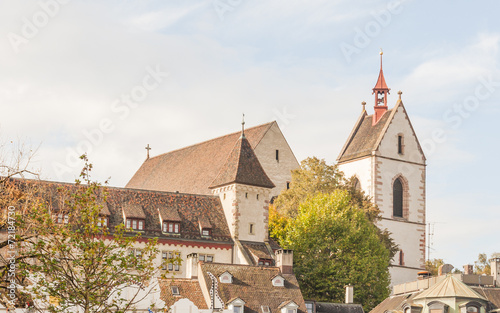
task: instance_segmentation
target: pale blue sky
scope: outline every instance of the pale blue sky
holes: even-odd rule
[[[7,144],[20,138],[40,147],[34,164],[48,180],[73,181],[79,171],[72,158],[85,148],[95,166],[95,178],[101,180],[111,177],[111,186],[124,186],[145,158],[145,144],[150,144],[154,155],[238,130],[243,111],[249,126],[277,120],[298,159],[314,155],[333,163],[361,110],[361,102],[366,101],[369,110],[373,105],[372,91],[379,69],[379,49],[384,48],[384,76],[392,91],[388,101],[393,107],[399,90],[403,90],[403,100],[428,159],[427,209],[428,219],[434,226],[432,257],[442,258],[457,267],[473,262],[479,252],[500,252],[497,233],[500,223],[500,206],[497,199],[499,132],[500,69],[498,61],[500,44],[499,3],[495,1],[289,1],[226,0],[206,1],[70,1],[45,0],[36,1],[0,0],[0,136]],[[122,96],[131,94],[140,100],[128,105]],[[99,123],[107,132],[100,137]],[[91,144],[84,133],[91,134]]]

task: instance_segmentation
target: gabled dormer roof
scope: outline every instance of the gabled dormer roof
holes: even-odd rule
[[[235,144],[225,163],[221,168],[216,178],[214,179],[209,188],[216,188],[225,185],[236,183],[261,187],[269,188],[273,188],[276,186],[269,178],[262,167],[249,142],[244,134],[242,134]]]
[[[418,148],[425,162],[425,157],[415,132],[404,107],[402,100],[398,100],[394,108],[389,110],[383,114],[378,123],[373,124],[373,115],[368,115],[365,110],[363,110],[341,151],[337,159],[337,163],[341,163],[369,156],[373,154],[378,150],[383,138],[392,122],[397,111],[401,108],[403,113],[405,114],[411,130],[415,136]]]

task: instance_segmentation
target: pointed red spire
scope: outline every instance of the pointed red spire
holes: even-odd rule
[[[377,82],[375,86],[372,90],[375,95],[375,104],[374,108],[375,112],[374,112],[372,124],[375,125],[379,121],[382,116],[388,109],[387,104],[387,96],[390,92],[390,89],[388,88],[383,74],[382,59],[383,53],[381,49],[380,56],[380,70]]]

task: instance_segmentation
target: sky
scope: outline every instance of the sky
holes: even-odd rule
[[[498,232],[500,221],[497,181],[500,174],[499,164],[500,67],[499,62],[500,30],[498,1],[436,1],[326,0],[308,1],[286,0],[126,1],[98,0],[0,0],[0,139],[4,153],[22,144],[36,153],[29,166],[40,172],[42,179],[73,182],[83,166],[77,157],[86,151],[94,167],[93,178],[100,181],[108,179],[111,186],[123,187],[146,158],[145,146],[149,144],[153,156],[239,130],[243,112],[248,127],[276,120],[299,161],[315,155],[333,165],[361,110],[361,102],[366,100],[368,113],[372,113],[374,98],[371,93],[377,79],[382,48],[385,79],[391,91],[389,107],[394,106],[400,89],[404,104],[427,158],[427,221],[431,230],[430,257],[442,259],[460,269],[476,260],[478,254],[500,252]]]

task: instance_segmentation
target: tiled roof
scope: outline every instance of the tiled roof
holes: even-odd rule
[[[171,306],[180,299],[187,298],[191,301],[200,309],[208,309],[207,305],[201,290],[200,285],[198,280],[174,278],[175,279],[164,279],[160,281],[161,294],[161,298],[166,304],[169,308]],[[171,286],[177,286],[179,290],[179,295],[173,295],[172,293]]]
[[[136,210],[141,210],[145,219],[145,230],[142,237],[157,237],[161,240],[165,239],[206,241],[233,244],[220,200],[217,196],[196,195],[186,194],[107,187],[108,195],[106,199],[106,205],[110,214],[108,226],[112,228],[124,222],[122,212],[123,208],[126,212],[132,212],[132,215],[139,216]],[[55,210],[62,208],[65,194],[60,190],[77,188],[74,184],[32,180],[15,180],[21,184],[37,185],[39,196]],[[180,222],[180,235],[170,235],[162,233],[158,210],[167,216],[179,216]],[[198,222],[201,217],[209,219],[212,226],[211,238],[205,238],[201,236]]]
[[[437,298],[456,297],[465,298],[486,300],[485,298],[473,290],[468,286],[455,277],[450,275],[440,282],[430,287],[414,298],[415,300],[429,298]]]
[[[475,287],[471,287],[473,290],[482,296],[487,299],[492,303],[494,307],[493,309],[499,309],[500,307],[500,288],[493,288]]]
[[[219,295],[225,303],[234,298],[238,297],[245,301],[245,313],[260,313],[260,309],[262,305],[268,305],[272,312],[278,312],[278,307],[285,301],[292,301],[299,305],[298,313],[306,313],[305,304],[296,279],[294,275],[281,274],[286,279],[284,287],[274,287],[272,284],[272,278],[280,273],[279,268],[275,267],[265,267],[211,263],[201,263],[201,269],[205,279],[207,291],[211,289],[211,280],[207,273],[209,272],[217,277],[226,271],[230,272],[233,276],[233,283],[229,284],[218,284],[219,290]]]
[[[231,134],[220,137],[151,158],[145,161],[128,183],[126,187],[131,188],[189,193],[196,194],[211,194],[209,186],[213,181],[226,161],[235,144],[240,136],[240,132],[236,132]],[[244,130],[245,135],[253,150],[257,146],[262,138],[275,122],[272,122]]]
[[[233,183],[237,183],[262,187],[271,188],[275,187],[275,186],[266,174],[253,150],[245,136],[241,136],[235,144],[233,149],[218,174],[209,187],[214,188]]]
[[[100,214],[103,215],[107,216],[111,215],[111,214],[108,208],[107,203],[105,203],[104,201],[103,206],[100,211]]]
[[[362,114],[354,128],[347,142],[338,158],[339,163],[365,156],[371,155],[372,151],[377,150],[378,139],[384,130],[386,125],[390,120],[392,109],[384,113],[377,124],[373,125],[372,124],[373,115],[367,115],[365,110]]]
[[[165,207],[161,206],[163,207],[158,208],[159,213],[163,221],[167,221],[178,222],[182,221],[182,220],[176,208],[169,208]]]
[[[268,250],[265,244],[261,242],[240,241],[240,242],[246,251],[247,253],[251,258],[253,262],[253,265],[258,265],[258,261],[260,258],[265,259],[272,259],[274,258],[270,255]]]
[[[212,226],[209,220],[206,216],[201,216],[198,218],[199,226],[202,228],[212,228]]]
[[[354,304],[336,303],[316,302],[316,313],[365,313],[361,304]]]
[[[145,219],[146,215],[140,205],[135,203],[127,203],[122,206],[122,209],[124,213],[126,218],[134,218]]]

